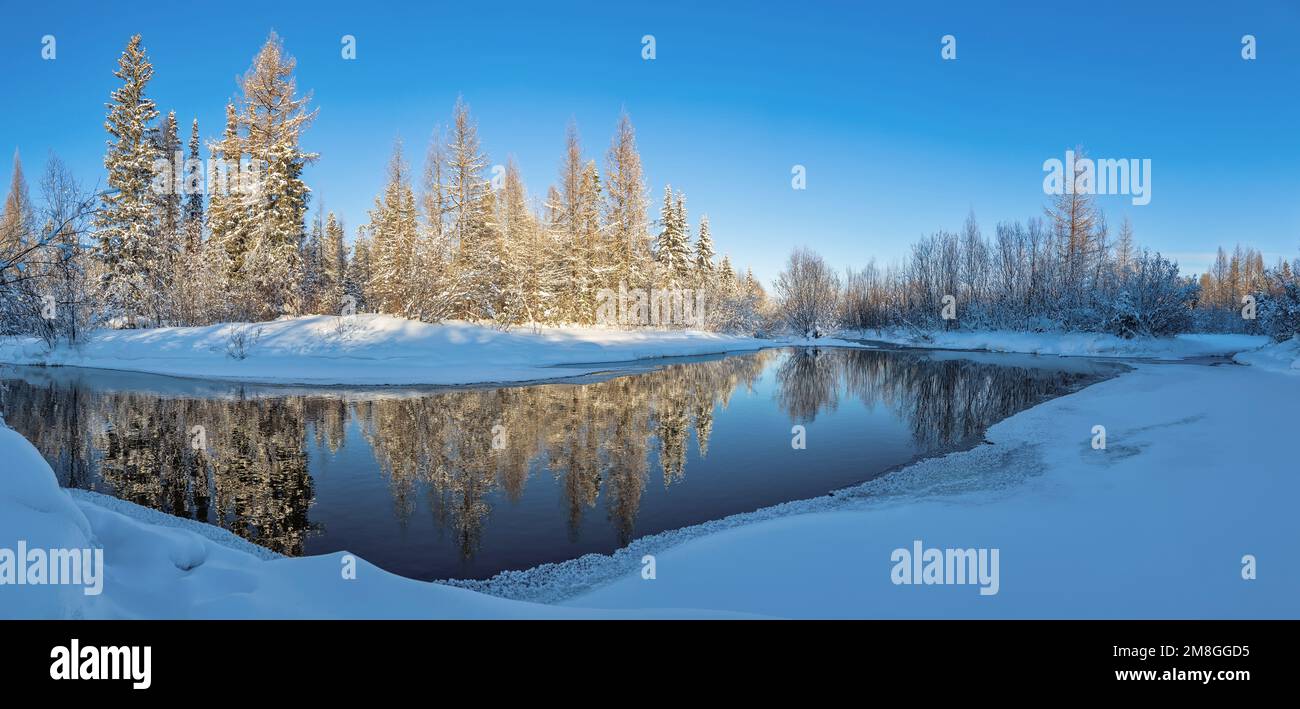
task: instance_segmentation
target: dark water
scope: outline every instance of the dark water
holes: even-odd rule
[[[693,361],[597,381],[485,389],[305,389],[239,385],[65,368],[0,367],[4,420],[39,447],[65,486],[90,489],[183,517],[211,522],[286,555],[316,554],[346,549],[398,574],[418,578],[476,578],[618,548],[637,537],[833,490],[877,476],[918,457],[978,443],[991,422],[1115,372],[1115,367],[1086,361],[1014,356],[801,348]],[[792,448],[794,424],[806,427],[806,449]]]

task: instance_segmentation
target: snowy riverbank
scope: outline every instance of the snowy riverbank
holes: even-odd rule
[[[1142,338],[1126,339],[1102,333],[1071,332],[973,331],[958,330],[919,333],[901,329],[849,331],[840,335],[844,338],[865,340],[919,348],[1023,353],[1045,355],[1103,357],[1144,358],[1168,360],[1227,355],[1268,345],[1271,339],[1264,336],[1227,334],[1186,334],[1165,338]]]
[[[1300,400],[1300,378],[1261,367],[1138,364],[1132,372],[1022,412],[989,428],[988,445],[922,462],[862,486],[642,539],[612,556],[592,556],[499,578],[480,587],[513,599],[399,578],[357,559],[355,579],[345,578],[346,554],[276,559],[253,553],[225,533],[192,523],[158,524],[158,512],[59,488],[52,471],[31,445],[11,429],[0,428],[0,549],[102,547],[106,569],[102,595],[86,596],[76,586],[0,585],[0,616],[116,618],[493,617],[705,617],[744,614],[786,617],[1300,617],[1299,519],[1290,510],[1300,490],[1292,441]],[[982,596],[973,585],[908,586],[891,584],[891,552],[916,540],[929,547],[994,548],[1000,551],[998,594]],[[1257,353],[1271,362],[1284,359],[1295,341]],[[656,579],[641,579],[641,558],[656,555]],[[1090,445],[1095,425],[1107,427],[1107,447],[1099,451]],[[1258,578],[1242,579],[1242,557],[1256,558]]]
[[[665,357],[693,356],[755,350],[780,344],[776,341],[699,331],[646,329],[627,330],[579,327],[501,330],[466,322],[425,323],[383,315],[359,314],[351,317],[307,316],[262,323],[99,331],[78,348],[60,347],[49,353],[35,338],[0,340],[0,362],[86,367],[186,377],[260,383],[326,385],[453,385],[477,383],[522,382],[577,376],[612,369],[611,364]],[[243,347],[231,342],[242,333]]]

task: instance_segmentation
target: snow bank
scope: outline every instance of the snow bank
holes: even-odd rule
[[[175,518],[120,500],[83,492],[72,495],[58,486],[49,465],[27,441],[0,422],[0,458],[7,462],[0,478],[0,549],[16,550],[22,541],[29,549],[103,549],[104,583],[99,595],[86,595],[80,585],[0,585],[0,618],[129,618],[223,619],[228,618],[466,618],[713,617],[742,617],[732,613],[677,610],[627,612],[563,608],[506,600],[443,585],[414,581],[396,576],[355,558],[355,579],[343,578],[351,561],[345,552],[305,558],[285,558],[255,547],[215,527]]]
[[[562,328],[518,329],[506,332],[468,322],[425,323],[383,315],[359,314],[348,318],[317,316],[287,318],[265,323],[100,331],[79,348],[60,347],[49,353],[34,337],[0,341],[0,363],[66,365],[199,378],[268,383],[330,385],[452,385],[476,383],[520,382],[578,376],[610,369],[609,364],[665,357],[693,356],[762,349],[779,342],[700,331],[642,329]],[[242,349],[231,342],[242,334],[247,344]]]
[[[1233,359],[1237,362],[1265,370],[1300,375],[1300,336],[1295,336],[1287,340],[1279,343],[1275,343],[1254,351],[1238,353]]]
[[[966,331],[932,332],[921,335],[905,330],[868,331],[850,333],[854,338],[915,347],[1073,356],[1146,358],[1169,360],[1230,354],[1262,347],[1270,341],[1266,336],[1227,334],[1186,334],[1168,338],[1143,338],[1125,339],[1109,334],[1076,332]]]
[[[510,597],[563,602],[564,606],[593,608],[709,607],[780,617],[851,618],[1300,618],[1299,521],[1292,508],[1300,487],[1292,442],[1300,398],[1300,380],[1243,367],[1143,365],[1127,374],[1025,411],[989,428],[988,445],[919,463],[874,481],[826,497],[792,503],[639,540],[628,551],[605,557],[592,556],[466,585]],[[918,539],[927,547],[1000,549],[999,593],[985,597],[972,585],[907,586],[891,583],[892,550],[909,547]],[[656,556],[656,580],[644,582],[636,572],[645,553]],[[1091,444],[1093,425],[1106,426],[1107,448],[1095,451]],[[1258,579],[1242,579],[1244,556],[1257,559]]]

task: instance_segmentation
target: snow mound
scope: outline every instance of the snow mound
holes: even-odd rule
[[[1260,349],[1235,355],[1234,360],[1263,370],[1300,375],[1300,334],[1287,340],[1264,347]]]

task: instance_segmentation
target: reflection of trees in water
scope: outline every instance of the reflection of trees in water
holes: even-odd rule
[[[1080,383],[1088,375],[1043,369],[986,364],[960,359],[935,360],[924,354],[853,349],[805,350],[794,351],[778,369],[778,404],[793,421],[812,421],[820,411],[836,409],[841,391],[861,401],[869,409],[882,402],[908,423],[915,443],[924,451],[947,447],[980,435],[990,424]]]
[[[455,391],[422,398],[378,400],[364,403],[363,428],[398,502],[398,514],[409,515],[413,507],[400,502],[412,499],[417,490],[426,490],[441,527],[454,533],[463,555],[472,556],[490,508],[483,499],[500,488],[510,500],[519,498],[532,471],[548,470],[561,487],[571,537],[577,537],[586,510],[594,508],[603,491],[608,515],[624,543],[630,540],[647,478],[652,436],[658,441],[658,457],[665,484],[683,478],[688,438],[693,427],[701,453],[706,454],[715,406],[724,406],[737,385],[752,386],[771,354],[760,354],[663,368],[645,374],[580,385],[557,384],[512,389]],[[493,428],[499,424],[505,440],[501,449],[492,448]]]
[[[71,385],[50,384],[42,386],[10,381],[4,418],[38,447],[65,486],[92,488],[97,470],[99,483],[117,497],[172,514],[217,523],[246,538],[283,553],[301,554],[308,529],[307,511],[313,498],[312,482],[307,469],[301,399],[239,400],[184,400],[132,394],[102,394]],[[191,448],[190,426],[203,426],[207,447],[197,451]]]
[[[532,473],[548,470],[560,488],[571,535],[577,537],[584,517],[603,494],[608,517],[623,543],[630,542],[654,458],[665,486],[683,479],[692,428],[701,457],[707,455],[715,410],[726,407],[736,388],[752,389],[774,352],[679,365],[589,384],[562,384],[487,390],[456,390],[415,397],[392,397],[353,402],[332,395],[248,399],[188,399],[93,391],[72,383],[35,384],[13,379],[3,400],[5,420],[37,445],[66,486],[91,487],[96,481],[121,498],[170,513],[220,524],[242,536],[288,555],[301,554],[312,527],[307,515],[314,495],[306,448],[310,440],[319,451],[339,452],[353,422],[357,422],[390,489],[396,515],[405,521],[425,499],[441,531],[451,534],[464,557],[474,555],[491,508],[487,497],[498,491],[510,500],[519,500]],[[908,421],[919,446],[930,449],[969,439],[991,423],[1079,379],[1078,375],[957,360],[939,361],[908,353],[829,349],[792,351],[777,367],[777,404],[795,422],[808,422],[849,395],[872,407],[879,401]],[[198,424],[206,428],[206,450],[191,450],[189,428]],[[494,449],[493,437],[499,431],[505,445]]]
[[[349,425],[356,421],[390,487],[396,516],[405,521],[425,498],[441,530],[452,535],[463,556],[474,555],[489,511],[488,496],[499,489],[510,500],[519,500],[532,472],[548,470],[562,489],[571,536],[577,536],[584,516],[604,492],[608,517],[624,543],[631,540],[650,465],[651,451],[657,449],[665,486],[683,477],[689,436],[693,427],[700,452],[706,455],[715,406],[725,407],[735,387],[754,385],[771,353],[667,367],[643,374],[582,385],[553,385],[491,390],[457,390],[417,397],[390,397],[349,403],[341,397],[309,396],[245,399],[187,399],[91,390],[72,383],[10,382],[4,401],[5,420],[35,443],[67,487],[100,486],[120,498],[177,515],[219,524],[246,538],[288,555],[303,554],[314,491],[308,468],[307,444],[335,454],[343,447]],[[206,449],[193,451],[189,430],[198,424],[205,428]],[[500,431],[504,446],[493,448],[494,432]]]

